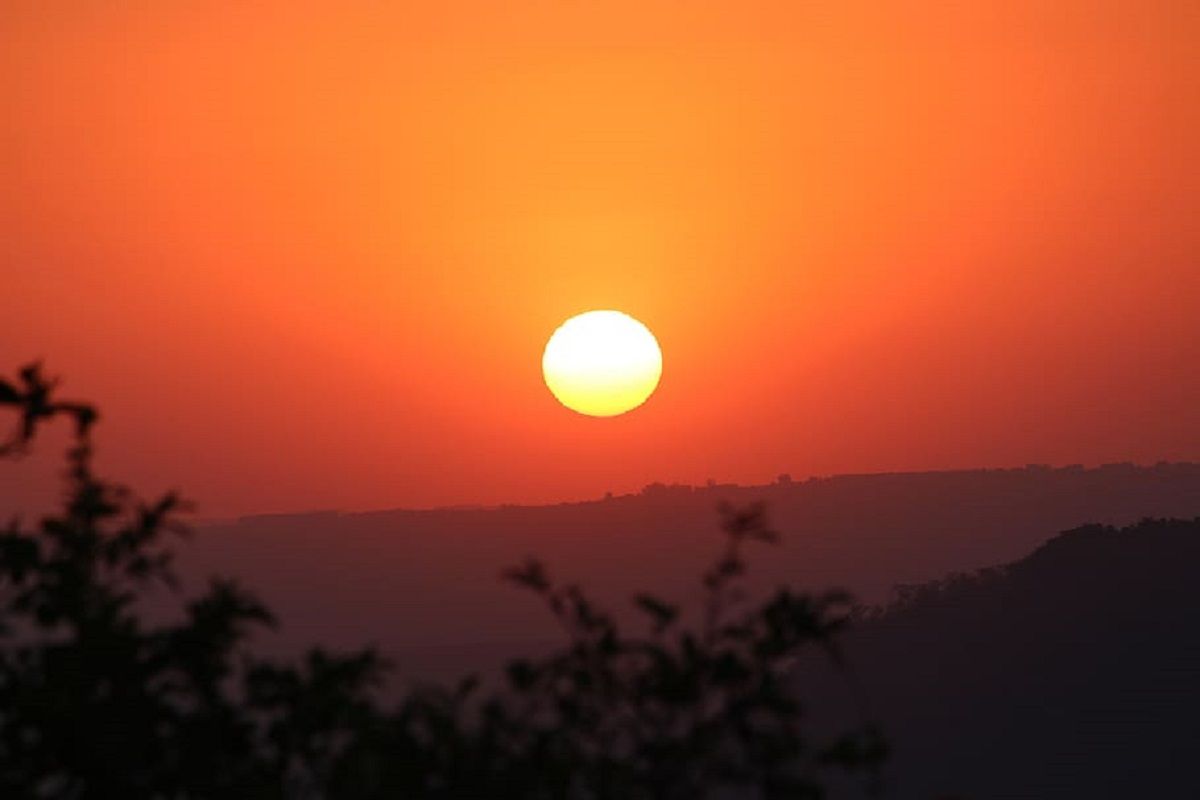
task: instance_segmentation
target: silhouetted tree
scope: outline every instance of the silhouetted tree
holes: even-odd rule
[[[470,676],[451,688],[431,687],[410,692],[393,708],[382,708],[372,695],[387,673],[384,661],[372,650],[338,655],[315,648],[296,664],[258,659],[246,646],[252,629],[275,624],[272,615],[255,597],[229,580],[213,580],[203,596],[183,601],[179,620],[151,625],[137,602],[156,585],[177,591],[170,546],[183,506],[174,494],[148,503],[93,474],[91,432],[98,416],[89,405],[54,400],[53,387],[35,364],[20,371],[18,383],[0,382],[0,403],[18,412],[18,427],[0,453],[24,453],[43,422],[64,415],[75,422],[64,507],[28,531],[15,519],[0,534],[0,796],[11,797],[136,798],[433,798],[438,797],[645,798],[705,797],[722,788],[744,787],[765,798],[820,797],[827,769],[871,773],[885,755],[883,741],[869,724],[827,739],[802,731],[803,710],[786,683],[796,653],[813,646],[838,659],[834,639],[848,617],[848,598],[839,594],[811,596],[784,590],[750,608],[740,595],[746,543],[776,541],[760,507],[722,510],[726,549],[703,578],[706,599],[698,626],[683,625],[680,608],[649,594],[634,599],[649,623],[646,635],[628,636],[576,586],[556,583],[536,560],[508,571],[505,577],[541,597],[568,634],[565,647],[545,659],[511,663],[502,679],[487,685]]]

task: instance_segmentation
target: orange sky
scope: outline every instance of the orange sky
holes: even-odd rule
[[[139,488],[183,487],[205,513],[547,501],[629,491],[653,480],[765,482],[784,470],[795,474],[971,466],[1200,458],[1200,74],[1200,11],[1194,2],[917,3],[575,2],[98,3],[8,2],[0,19],[0,360],[5,371],[40,356],[73,394],[101,403],[103,464]],[[650,325],[665,351],[663,384],[645,407],[618,419],[587,419],[559,407],[540,381],[541,347],[562,319],[590,308],[620,308]],[[38,480],[4,465],[0,481],[30,491]]]

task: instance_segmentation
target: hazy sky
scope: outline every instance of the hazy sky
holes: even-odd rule
[[[41,356],[70,393],[101,404],[103,465],[138,487],[182,486],[204,513],[559,500],[634,489],[650,481],[769,480],[776,474],[1200,458],[1200,75],[1200,9],[1195,2],[787,3],[538,2],[106,3],[8,2],[0,16],[0,370]],[[572,313],[614,307],[645,321],[662,343],[665,370],[659,392],[634,414],[590,420],[559,407],[540,379],[544,341]],[[0,472],[0,496],[44,480],[6,464]]]

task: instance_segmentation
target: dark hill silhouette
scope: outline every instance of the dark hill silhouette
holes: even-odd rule
[[[1121,529],[1091,525],[1067,531],[1011,565],[914,587],[881,616],[858,625],[845,642],[845,651],[869,691],[875,712],[895,746],[888,768],[889,797],[1049,798],[1200,797],[1200,774],[1193,763],[1200,737],[1200,518],[1191,520],[1149,520]]]
[[[226,571],[261,589],[265,598],[289,623],[278,647],[314,640],[350,648],[374,641],[397,660],[400,673],[426,674],[493,664],[557,635],[535,602],[513,598],[496,579],[498,567],[537,553],[557,574],[571,575],[612,608],[622,608],[628,595],[650,585],[684,601],[700,592],[694,578],[710,558],[714,509],[721,500],[740,505],[763,499],[785,541],[753,570],[757,585],[843,586],[868,603],[884,602],[895,583],[916,583],[1022,557],[1056,531],[1086,522],[1127,524],[1147,516],[1190,517],[1200,513],[1200,464],[1162,464],[1148,467],[1123,465],[844,476],[748,487],[725,485],[698,487],[652,485],[639,494],[587,502],[538,507],[264,515],[204,526],[180,555],[182,571],[197,576]]]

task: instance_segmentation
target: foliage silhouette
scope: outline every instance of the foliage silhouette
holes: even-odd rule
[[[440,798],[467,797],[591,798],[694,798],[737,786],[764,798],[820,798],[831,769],[870,777],[887,752],[879,732],[866,723],[825,739],[803,730],[804,711],[787,685],[793,661],[804,648],[818,648],[838,662],[836,638],[849,616],[849,599],[837,593],[813,596],[784,591],[753,607],[740,595],[746,543],[776,541],[761,507],[721,509],[726,548],[702,580],[707,598],[697,627],[688,627],[678,607],[649,593],[634,598],[649,623],[646,636],[628,636],[576,586],[554,582],[537,560],[509,570],[504,577],[541,598],[566,631],[567,644],[547,658],[511,663],[502,679],[486,684],[471,676],[454,686],[415,689],[390,709],[374,698],[388,667],[374,650],[337,654],[314,648],[297,664],[268,661],[252,654],[247,641],[254,628],[276,624],[268,608],[234,582],[214,578],[203,595],[182,603],[181,620],[150,624],[138,600],[159,585],[177,593],[170,537],[184,531],[177,518],[186,507],[173,493],[148,503],[93,473],[91,431],[99,417],[90,405],[53,400],[54,384],[34,365],[21,369],[18,383],[0,382],[0,403],[18,413],[18,427],[0,454],[25,453],[43,423],[63,415],[75,423],[64,508],[28,531],[15,519],[0,534],[0,795],[18,797],[131,798]]]

